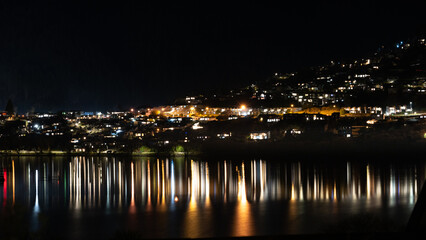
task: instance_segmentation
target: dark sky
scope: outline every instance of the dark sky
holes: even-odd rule
[[[32,111],[53,111],[64,109],[102,110],[143,105],[155,105],[171,103],[176,97],[223,88],[243,86],[249,83],[265,79],[275,72],[295,71],[303,67],[318,65],[333,60],[341,60],[365,56],[372,53],[382,44],[388,45],[423,33],[426,26],[424,17],[425,1],[409,2],[381,2],[339,1],[327,3],[301,1],[278,5],[249,1],[230,4],[231,1],[175,1],[171,2],[157,1],[157,5],[149,5],[143,1],[117,1],[113,4],[103,3],[63,3],[66,1],[34,1],[30,4],[22,4],[17,1],[2,2],[0,10],[0,107],[5,106],[8,99],[12,99],[19,112]]]

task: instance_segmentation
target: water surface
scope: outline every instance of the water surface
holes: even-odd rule
[[[4,176],[4,181],[0,183],[0,232],[11,235],[18,234],[29,234],[68,239],[110,238],[119,233],[124,232],[147,238],[162,238],[278,235],[285,234],[307,234],[342,231],[368,231],[372,230],[393,231],[401,230],[407,222],[425,178],[426,163],[406,162],[402,163],[346,162],[319,163],[314,161],[262,160],[224,160],[220,159],[207,161],[181,158],[159,159],[155,158],[77,157],[52,158],[48,157],[0,158],[0,176]]]

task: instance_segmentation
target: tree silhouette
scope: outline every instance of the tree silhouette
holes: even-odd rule
[[[9,99],[6,106],[5,111],[8,113],[6,114],[13,115],[14,113],[14,107],[12,101]]]

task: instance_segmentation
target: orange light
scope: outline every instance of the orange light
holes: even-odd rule
[[[175,195],[174,201],[177,202],[179,201],[178,197],[176,196]]]
[[[241,110],[245,110],[246,108],[246,106],[244,104],[240,106]]]

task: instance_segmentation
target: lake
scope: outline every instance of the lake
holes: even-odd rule
[[[282,235],[287,234],[312,234],[336,232],[400,231],[404,229],[425,179],[426,163],[405,161],[399,162],[350,161],[322,162],[311,159],[296,160],[292,159],[221,159],[209,160],[185,158],[116,157],[4,157],[0,159],[0,189],[0,233],[4,236],[53,236],[58,239],[80,239],[101,238],[106,239],[126,234],[145,238],[179,238]]]

